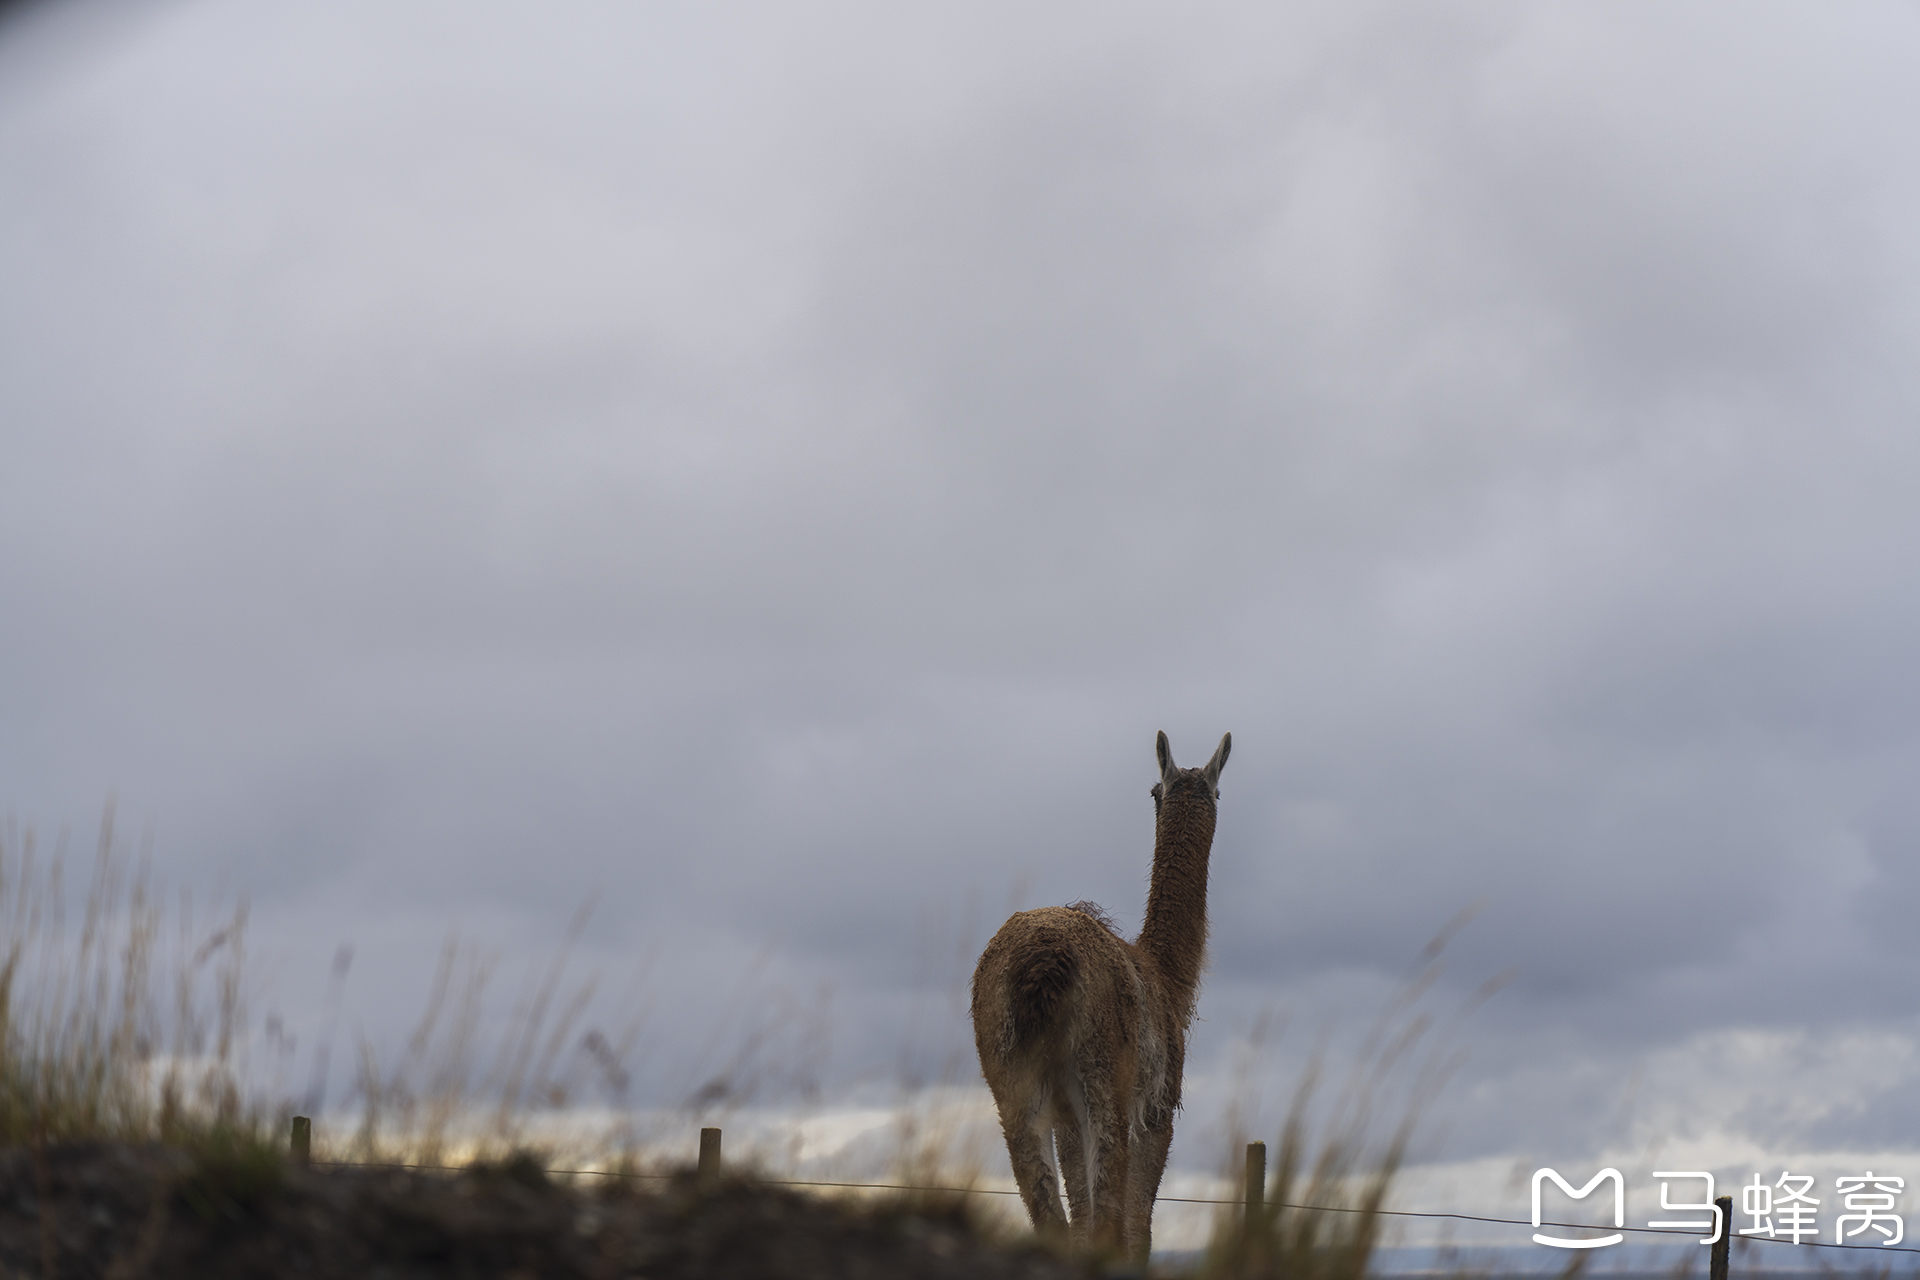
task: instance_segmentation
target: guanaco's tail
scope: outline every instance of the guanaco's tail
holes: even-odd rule
[[[1055,1025],[1066,996],[1078,977],[1078,964],[1073,954],[1060,939],[1044,938],[1034,940],[1037,944],[1016,959],[1009,968],[1009,992],[1015,1045],[1030,1045]]]

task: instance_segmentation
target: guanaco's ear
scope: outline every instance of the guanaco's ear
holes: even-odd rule
[[[1226,733],[1223,737],[1214,755],[1204,768],[1203,773],[1209,785],[1214,788],[1216,798],[1218,798],[1218,780],[1230,753],[1231,743],[1231,733]]]
[[[1157,733],[1156,752],[1163,783],[1176,769],[1171,756],[1169,740],[1163,730]]]

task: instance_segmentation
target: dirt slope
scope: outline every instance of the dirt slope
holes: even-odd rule
[[[453,1175],[358,1169],[302,1169],[248,1155],[196,1159],[162,1148],[76,1144],[42,1149],[0,1149],[0,1275],[29,1277],[212,1280],[271,1277],[409,1280],[414,1277],[694,1280],[1065,1280],[1087,1274],[1049,1255],[998,1249],[973,1234],[958,1209],[857,1209],[775,1188],[734,1183],[703,1193],[685,1179],[637,1192],[625,1186],[575,1189],[550,1184],[531,1164]]]

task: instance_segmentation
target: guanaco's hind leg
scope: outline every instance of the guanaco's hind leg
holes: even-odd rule
[[[1149,1113],[1145,1123],[1136,1133],[1131,1152],[1131,1172],[1126,1223],[1126,1248],[1129,1255],[1145,1266],[1151,1250],[1151,1223],[1155,1200],[1164,1171],[1172,1135],[1172,1115],[1170,1111],[1158,1116]]]
[[[1093,1212],[1089,1188],[1085,1144],[1085,1131],[1075,1108],[1069,1104],[1057,1106],[1054,1138],[1070,1215],[1071,1242],[1075,1250],[1084,1250],[1089,1241],[1089,1230]]]
[[[1044,1237],[1060,1237],[1066,1234],[1068,1225],[1062,1214],[1057,1188],[1058,1182],[1048,1149],[1051,1145],[1051,1110],[1044,1096],[1037,1091],[1021,1105],[999,1096],[999,1090],[994,1090],[1014,1176],[1036,1232]]]
[[[1129,1130],[1128,1101],[1132,1079],[1081,1078],[1085,1094],[1088,1162],[1087,1181],[1092,1208],[1089,1246],[1096,1250],[1118,1249],[1124,1246],[1129,1165]]]

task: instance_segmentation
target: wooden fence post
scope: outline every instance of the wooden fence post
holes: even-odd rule
[[[717,1185],[721,1171],[721,1128],[708,1127],[701,1130],[697,1175],[698,1184],[705,1189]]]
[[[293,1158],[297,1163],[304,1166],[310,1163],[311,1155],[311,1121],[309,1117],[295,1115],[291,1120],[290,1147]]]
[[[1720,1210],[1721,1230],[1719,1239],[1711,1246],[1710,1259],[1710,1280],[1728,1280],[1729,1268],[1730,1239],[1734,1230],[1732,1226],[1732,1196],[1717,1197],[1715,1203]]]
[[[1246,1150],[1243,1233],[1251,1237],[1263,1222],[1264,1188],[1266,1177],[1266,1147],[1263,1140],[1248,1143]]]

